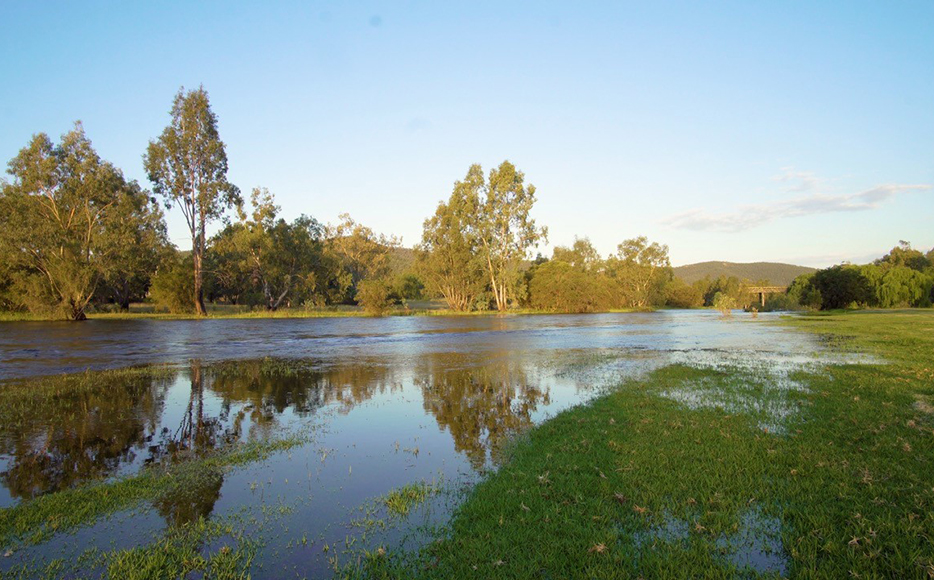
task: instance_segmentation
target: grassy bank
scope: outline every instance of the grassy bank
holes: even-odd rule
[[[891,364],[844,364],[798,372],[772,383],[755,369],[705,370],[681,366],[664,367],[641,380],[631,381],[589,405],[569,410],[535,429],[513,447],[509,462],[475,489],[439,540],[416,556],[387,553],[349,575],[369,577],[405,577],[414,573],[430,578],[474,577],[495,578],[631,577],[720,578],[744,576],[823,578],[927,578],[934,575],[934,312],[823,314],[792,318],[786,324],[821,336],[832,348],[872,352]]]

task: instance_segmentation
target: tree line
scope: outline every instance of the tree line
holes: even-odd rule
[[[910,243],[902,241],[883,257],[871,263],[862,265],[844,264],[838,265],[800,276],[793,281],[785,297],[792,305],[797,304],[807,308],[827,310],[832,309],[871,307],[886,308],[913,307],[930,307],[934,301],[934,248],[926,253],[911,247]]]
[[[589,312],[633,308],[714,306],[727,309],[751,303],[747,283],[734,278],[708,279],[689,285],[674,277],[666,246],[639,236],[621,241],[615,253],[602,258],[587,238],[577,238],[571,246],[554,248],[552,256],[530,259],[532,251],[547,240],[547,230],[531,217],[537,190],[509,160],[486,172],[474,164],[424,223],[422,239],[412,252],[402,248],[399,239],[377,233],[343,213],[336,224],[323,224],[307,214],[287,222],[270,191],[258,186],[247,196],[227,180],[228,160],[204,87],[175,94],[168,125],[143,153],[143,166],[153,189],[149,192],[97,154],[79,122],[56,143],[39,133],[7,164],[11,180],[0,183],[0,308],[83,321],[89,308],[110,306],[128,310],[131,303],[147,300],[168,311],[207,314],[206,301],[270,309],[358,304],[374,314],[407,300],[440,299],[453,311],[529,309],[562,312]],[[794,281],[787,300],[829,308],[839,304],[930,305],[931,258],[907,247],[897,248],[876,265],[837,268]],[[163,211],[178,207],[184,215],[191,247],[181,251],[168,241]],[[208,224],[220,220],[221,230],[208,238]]]

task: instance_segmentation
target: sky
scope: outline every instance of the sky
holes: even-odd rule
[[[778,261],[818,267],[876,259],[903,239],[927,251],[934,243],[934,2],[390,2],[5,2],[0,5],[0,160],[9,161],[38,132],[57,138],[80,120],[99,154],[149,189],[141,155],[169,122],[171,102],[179,87],[207,89],[228,152],[230,180],[246,193],[259,185],[270,189],[288,220],[303,213],[333,224],[343,212],[379,232],[401,236],[404,246],[419,243],[422,224],[474,162],[488,170],[508,158],[538,190],[532,216],[550,232],[542,253],[587,236],[601,253],[610,254],[622,240],[642,235],[669,246],[673,266],[701,261]],[[178,208],[167,212],[170,237],[182,249],[191,245]]]

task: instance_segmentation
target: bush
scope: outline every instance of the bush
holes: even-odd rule
[[[771,294],[766,299],[765,305],[761,310],[767,312],[780,311],[791,311],[802,310],[805,308],[794,297],[786,293],[782,293],[780,294]]]
[[[666,290],[667,293],[666,304],[671,307],[678,308],[698,308],[704,305],[704,296],[702,291],[695,286],[686,284],[681,278],[675,278]]]
[[[366,313],[377,316],[383,315],[392,303],[392,296],[393,290],[389,283],[382,279],[374,279],[370,280],[363,280],[358,283],[355,298],[359,305],[363,307]]]
[[[170,256],[164,260],[153,277],[150,289],[150,296],[157,307],[164,308],[173,313],[190,313],[194,311],[194,293],[193,262],[191,257]]]

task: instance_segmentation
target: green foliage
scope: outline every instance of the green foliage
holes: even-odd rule
[[[133,268],[140,278],[145,278],[154,261],[137,257],[155,254],[165,238],[161,214],[150,206],[150,200],[135,182],[127,182],[120,171],[109,163],[100,159],[87,138],[80,123],[76,123],[75,128],[62,136],[61,143],[55,146],[46,134],[38,134],[10,161],[8,171],[14,182],[3,185],[0,196],[0,259],[5,265],[5,277],[0,287],[7,302],[28,307],[31,311],[83,321],[85,310],[99,288],[108,281],[127,274],[127,268]],[[136,244],[132,251],[126,247],[127,242]]]
[[[475,199],[478,210],[476,228],[481,252],[497,310],[502,311],[506,310],[520,280],[519,268],[522,260],[526,259],[529,249],[547,240],[547,228],[539,228],[529,214],[535,202],[535,187],[524,183],[525,175],[507,160],[491,171],[486,182],[482,181],[482,172],[479,165],[472,166],[468,174],[467,181],[472,184],[469,199]]]
[[[763,307],[763,311],[775,312],[776,311],[792,311],[801,310],[805,308],[801,303],[792,296],[787,293],[780,293],[776,294],[771,294],[766,297],[765,306]]]
[[[163,196],[167,209],[177,204],[184,214],[192,240],[193,291],[194,307],[199,314],[206,314],[203,296],[203,263],[206,247],[206,224],[219,217],[225,209],[239,203],[239,190],[227,181],[227,158],[224,144],[219,138],[216,115],[211,110],[207,92],[201,88],[186,92],[183,87],[175,96],[171,112],[172,120],[157,140],[150,142],[144,157],[144,166],[155,192]]]
[[[265,188],[255,188],[251,197],[253,212],[249,217],[239,207],[240,221],[227,226],[212,238],[208,251],[207,262],[216,282],[216,292],[236,304],[243,297],[260,297],[266,310],[275,311],[287,300],[302,301],[314,296],[318,288],[326,284],[323,279],[330,274],[322,265],[326,263],[322,239],[323,228],[315,219],[302,215],[291,223],[277,217],[280,208],[275,205],[273,196]]]
[[[395,280],[393,286],[393,293],[403,300],[420,300],[424,298],[425,286],[421,279],[415,274],[409,273],[398,276]]]
[[[645,237],[625,241],[619,247],[619,254],[603,261],[588,239],[576,239],[572,247],[555,247],[552,261],[538,261],[528,272],[529,304],[536,309],[566,312],[590,312],[628,307],[643,308],[663,305],[667,297],[666,288],[671,278],[671,270],[668,264],[667,247],[648,243]]]
[[[584,271],[556,258],[537,267],[529,285],[530,303],[532,308],[570,313],[593,312],[610,308],[612,303],[611,281],[605,276],[598,276]]]
[[[901,240],[898,245],[882,258],[876,261],[875,264],[884,266],[905,267],[920,272],[930,269],[934,264],[934,248],[926,255],[919,251],[912,248],[909,242]]]
[[[434,215],[424,221],[422,241],[418,248],[416,267],[419,274],[424,279],[429,292],[444,299],[450,309],[457,311],[467,311],[473,308],[487,283],[481,251],[478,227],[479,201],[478,193],[483,183],[483,173],[477,165],[471,167],[464,181],[457,181],[448,201],[440,203]]]
[[[617,254],[608,258],[606,268],[610,275],[618,281],[628,306],[640,308],[663,304],[665,299],[665,288],[673,276],[668,256],[668,247],[654,242],[650,244],[645,236],[626,240],[617,246]]]
[[[399,246],[400,242],[397,238],[376,233],[370,228],[353,220],[347,213],[339,215],[341,221],[336,225],[328,226],[326,233],[325,251],[331,273],[327,281],[328,303],[351,303],[356,295],[360,281],[366,279],[386,278],[390,275],[392,251]]]
[[[681,278],[675,277],[666,289],[666,305],[677,308],[698,308],[704,305],[704,295],[703,290],[696,285],[689,285]]]
[[[529,214],[535,202],[535,186],[525,184],[525,175],[507,160],[485,176],[480,165],[475,164],[470,167],[464,180],[456,182],[448,202],[439,204],[434,216],[425,221],[422,241],[419,253],[419,269],[431,291],[442,296],[452,310],[463,311],[489,303],[487,292],[498,310],[502,311],[524,299],[524,280],[520,269],[530,249],[546,238],[547,228],[539,228]]]
[[[392,295],[393,291],[391,286],[385,279],[368,279],[359,282],[355,298],[368,314],[377,316],[381,316],[393,304]]]
[[[736,299],[730,294],[723,292],[717,292],[712,299],[712,306],[723,313],[725,315],[730,315],[731,311],[737,307]]]
[[[873,301],[873,291],[869,281],[858,266],[840,265],[817,271],[811,279],[810,284],[819,291],[822,299],[821,309],[836,309],[869,304]]]
[[[126,312],[131,301],[141,301],[146,297],[151,283],[151,278],[168,251],[169,244],[162,212],[155,200],[142,194],[124,197],[114,208],[117,215],[106,239],[110,258],[106,263],[104,270],[104,286],[100,293],[103,299],[111,301]]]
[[[150,294],[153,301],[157,306],[165,309],[172,313],[189,313],[194,311],[194,282],[191,275],[192,267],[192,259],[190,254],[183,255],[173,250],[163,260],[152,279]]]
[[[845,264],[832,267],[799,277],[794,281],[789,289],[789,295],[808,308],[832,309],[865,306],[888,308],[907,307],[929,307],[934,299],[934,266],[929,258],[934,252],[925,255],[914,249],[906,242],[902,241],[884,257],[871,264],[860,266]]]

